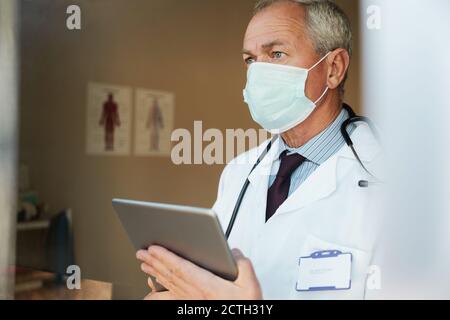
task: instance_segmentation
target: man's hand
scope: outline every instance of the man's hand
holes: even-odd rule
[[[153,292],[144,299],[153,300],[164,300],[168,299],[191,300],[255,300],[262,299],[262,293],[252,265],[249,259],[245,258],[239,250],[235,249],[232,252],[238,267],[238,278],[234,281],[225,280],[207,271],[159,246],[153,246],[146,250],[141,250],[137,252],[137,257],[142,263],[141,268],[143,272],[156,278],[158,283],[165,287],[169,291],[165,292],[155,292],[155,287],[149,277],[149,285]]]

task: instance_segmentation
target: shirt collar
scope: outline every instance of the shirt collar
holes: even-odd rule
[[[337,152],[345,143],[340,131],[343,122],[349,118],[347,110],[343,109],[333,123],[329,125],[326,129],[299,148],[291,148],[285,143],[283,139],[280,139],[278,154],[276,159],[279,159],[281,153],[287,150],[289,154],[297,153],[301,155],[309,161],[319,166],[321,165]],[[348,131],[350,135],[354,129],[354,126]]]

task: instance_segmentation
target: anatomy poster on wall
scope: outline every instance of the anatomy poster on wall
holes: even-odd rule
[[[175,104],[175,96],[173,93],[151,90],[141,89],[137,89],[135,99],[135,154],[138,156],[170,156],[171,150],[171,135],[173,128],[173,123]]]
[[[130,147],[132,111],[132,88],[96,83],[88,83],[88,90],[87,115],[87,153],[93,155],[116,155],[118,156],[130,154]]]

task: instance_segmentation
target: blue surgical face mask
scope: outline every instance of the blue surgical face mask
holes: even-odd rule
[[[314,102],[309,99],[305,93],[305,85],[309,72],[320,64],[331,52],[330,52],[309,69],[305,69],[291,66],[256,62],[250,65],[247,76],[247,84],[244,90],[244,100],[248,105],[254,121],[273,134],[281,134],[295,127],[307,119],[315,109],[317,104],[325,95],[329,90],[328,86],[319,98]]]

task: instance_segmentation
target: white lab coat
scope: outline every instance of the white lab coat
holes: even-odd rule
[[[357,162],[347,144],[332,157],[318,168],[283,204],[269,221],[265,223],[265,213],[269,176],[279,142],[277,139],[266,157],[249,177],[250,184],[245,197],[229,240],[230,248],[239,248],[252,262],[261,285],[264,299],[365,299],[365,284],[373,252],[376,215],[369,210],[373,187],[362,188],[357,185],[360,180],[371,180]],[[339,250],[352,253],[351,290],[339,291],[297,292],[296,287],[299,271],[298,266],[299,258],[321,250]],[[224,230],[226,230],[239,193],[254,163],[255,155],[261,154],[268,143],[267,141],[258,147],[238,157],[225,168],[220,181],[218,197],[213,209],[217,214]],[[370,168],[380,150],[378,143],[366,125],[359,125],[353,133],[352,139],[363,162]],[[254,161],[245,161],[250,158]]]

